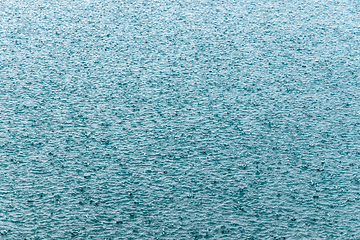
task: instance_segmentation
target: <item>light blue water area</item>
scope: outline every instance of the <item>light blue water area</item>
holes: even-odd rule
[[[81,1],[3,0],[0,7],[0,238],[9,239],[315,239],[357,239],[360,235],[360,144],[359,66],[360,62],[360,3],[351,0],[259,1],[199,1],[136,1],[87,0]]]

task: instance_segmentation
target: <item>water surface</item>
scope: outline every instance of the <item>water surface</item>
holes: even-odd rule
[[[0,231],[4,239],[255,239],[355,239],[359,237],[360,195],[359,133],[360,129],[359,87],[360,7],[358,1],[269,1],[184,1],[100,1],[96,0],[80,1],[13,0],[0,2]]]

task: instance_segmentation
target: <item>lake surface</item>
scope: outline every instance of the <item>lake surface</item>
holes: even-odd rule
[[[263,1],[199,1],[132,1],[90,0],[86,1],[6,0],[0,2],[0,239],[294,239],[360,239],[360,69],[360,2],[347,0]]]

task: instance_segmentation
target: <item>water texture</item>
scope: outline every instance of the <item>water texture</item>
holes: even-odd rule
[[[347,0],[304,0],[187,1],[89,0],[85,1],[3,0],[0,6],[0,239],[276,239],[360,239],[360,105],[360,56],[360,2]]]

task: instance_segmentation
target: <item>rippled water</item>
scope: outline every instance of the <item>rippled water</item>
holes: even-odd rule
[[[360,235],[360,149],[359,65],[360,61],[360,3],[351,0],[327,1],[269,1],[204,1],[126,1],[96,0],[78,1],[14,0],[0,2],[0,239],[11,239],[228,239],[357,239]]]

